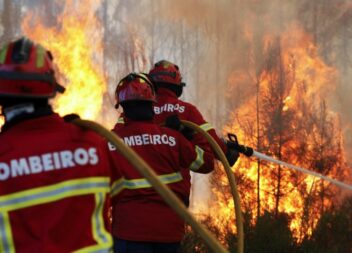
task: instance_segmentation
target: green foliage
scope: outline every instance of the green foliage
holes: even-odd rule
[[[289,219],[287,215],[283,213],[279,213],[276,218],[273,213],[265,212],[257,221],[252,230],[249,230],[246,236],[246,243],[245,241],[246,248],[245,253],[286,253],[295,252],[295,246],[292,234],[289,228]]]
[[[191,227],[187,225],[186,229],[186,233],[184,238],[182,242],[181,248],[181,252],[184,253],[207,253],[209,252],[207,248],[202,241],[201,237],[193,231]]]
[[[323,213],[310,239],[305,239],[302,244],[301,251],[299,252],[306,253],[352,253],[352,197],[347,197],[343,202],[339,208],[330,210]]]
[[[287,253],[294,252],[295,247],[293,237],[288,225],[289,224],[288,215],[281,213],[276,218],[273,213],[265,212],[265,214],[259,218],[255,225],[251,225],[251,214],[248,213],[244,214],[245,223],[244,227],[245,235],[245,253]],[[188,226],[187,231],[182,244],[182,253],[212,253],[204,244],[198,234],[197,236]],[[229,232],[224,236],[220,234],[220,230],[213,225],[211,217],[207,216],[202,222],[209,228],[216,238],[225,238],[224,246],[232,253],[236,253],[237,239],[236,235]]]

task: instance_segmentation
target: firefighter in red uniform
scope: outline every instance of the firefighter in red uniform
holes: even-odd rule
[[[239,155],[237,151],[231,148],[231,144],[230,141],[224,141],[219,138],[211,124],[205,121],[198,109],[193,105],[178,99],[182,94],[185,83],[182,82],[182,77],[178,66],[166,60],[161,60],[155,64],[153,68],[150,70],[149,75],[155,86],[157,94],[157,102],[154,106],[155,118],[155,123],[161,123],[165,122],[167,126],[181,131],[195,144],[199,146],[207,152],[212,152],[209,144],[205,138],[200,134],[194,134],[189,129],[181,127],[180,120],[184,120],[192,122],[200,126],[201,128],[209,133],[219,145],[225,154],[230,165],[233,166],[237,160]],[[214,165],[209,163],[208,166],[212,166]]]
[[[153,122],[153,104],[155,100],[154,90],[150,81],[145,75],[132,73],[121,80],[116,89],[116,99],[123,108],[125,120],[124,124],[117,124],[113,130],[118,135],[151,166],[158,175],[160,180],[169,186],[174,193],[187,205],[189,197],[189,183],[184,180],[180,171],[186,168],[199,173],[206,173],[210,172],[203,162],[214,159],[205,155],[203,150],[193,145],[177,131],[159,126]],[[184,222],[162,199],[146,180],[127,162],[120,164],[124,178],[117,184],[113,185],[113,235],[115,239],[115,252],[124,253],[177,253],[184,234]]]
[[[106,216],[108,205],[108,195],[110,188],[112,160],[106,142],[92,131],[84,130],[70,123],[66,123],[58,114],[54,113],[48,103],[48,99],[55,96],[56,91],[63,92],[63,88],[56,83],[51,54],[41,46],[25,38],[7,44],[0,49],[0,103],[5,120],[0,136],[0,252],[21,252],[32,253],[45,252],[58,253],[78,251],[83,252],[109,252],[112,247],[112,239]]]

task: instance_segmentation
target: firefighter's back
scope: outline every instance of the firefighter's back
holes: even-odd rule
[[[0,252],[70,252],[83,249],[108,249],[111,245],[111,238],[103,217],[107,207],[106,195],[109,190],[109,165],[103,140],[91,131],[85,131],[69,123],[65,123],[56,113],[47,116],[26,120],[10,127],[0,134],[0,240]]]
[[[113,131],[142,158],[146,161],[158,176],[161,181],[165,184],[183,201],[187,204],[189,197],[190,181],[182,175],[189,175],[188,169],[203,172],[204,156],[204,150],[194,146],[177,131],[161,127],[153,122],[153,105],[156,101],[153,85],[146,75],[142,74],[131,73],[122,79],[117,86],[115,92],[117,104],[122,106],[125,116],[123,122],[119,121]],[[132,252],[173,253],[179,252],[180,244],[184,234],[184,222],[176,213],[159,195],[152,187],[150,183],[144,178],[126,161],[120,163],[122,178],[112,186],[113,204],[113,231],[115,252],[124,253]],[[121,161],[116,153],[115,158]]]
[[[184,233],[184,223],[180,217],[167,205],[159,195],[143,177],[126,161],[121,167],[124,178],[125,189],[114,198],[114,210],[113,215],[114,219],[113,232],[115,236],[126,240],[145,241],[173,242],[181,240]],[[152,167],[163,183],[167,184],[182,201],[188,201],[189,195],[189,186],[190,182],[184,179],[182,174],[182,170],[189,170],[190,164],[194,161],[195,157],[194,147],[183,138],[178,132],[162,128],[152,122],[140,121],[127,121],[124,126],[114,130],[124,141],[128,145],[143,159]]]

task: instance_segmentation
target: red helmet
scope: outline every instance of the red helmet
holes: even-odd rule
[[[149,79],[145,74],[130,73],[130,74],[123,78],[117,85],[115,93],[115,97],[117,102],[115,107],[117,108],[119,103],[120,104],[127,101],[149,101],[156,102],[155,91],[152,83]]]
[[[38,44],[35,43],[24,37],[20,39],[6,44],[0,49],[0,96],[12,97],[35,98],[47,98],[55,96],[56,91],[63,92],[64,88],[57,83],[54,75],[53,60],[51,53]]]
[[[153,82],[158,83],[163,83],[175,85],[185,86],[185,83],[181,82],[182,78],[180,71],[178,66],[170,62],[165,60],[158,61],[160,62],[155,63],[154,67],[150,70],[149,75],[153,81]]]

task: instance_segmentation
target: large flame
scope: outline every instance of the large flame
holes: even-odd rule
[[[0,128],[1,130],[1,126],[4,124],[4,117],[2,116],[0,116]]]
[[[265,41],[269,59],[257,73],[257,81],[253,84],[253,78],[245,78],[246,74],[236,73],[229,78],[230,85],[253,85],[253,89],[259,88],[258,92],[248,93],[248,97],[242,105],[232,115],[233,121],[223,130],[227,132],[235,132],[240,140],[260,151],[282,160],[337,178],[341,178],[347,175],[342,149],[342,137],[338,117],[327,108],[328,94],[335,88],[337,71],[325,64],[311,38],[297,27],[292,27],[289,32],[284,34],[280,37],[268,36]],[[298,241],[311,234],[321,214],[321,210],[328,207],[332,204],[333,198],[329,195],[337,192],[336,188],[316,178],[282,168],[277,165],[245,158],[238,161],[233,169],[238,178],[243,210],[251,213],[254,222],[257,217],[257,204],[258,166],[260,166],[259,194],[260,198],[260,215],[266,210],[274,212],[277,206],[279,212],[286,212],[290,218],[290,229]],[[225,174],[219,174],[213,189],[218,207],[211,209],[214,224],[218,226],[222,233],[224,239],[227,232],[235,232],[233,203],[219,185],[227,185],[227,180]],[[276,190],[278,177],[282,185],[279,194]],[[328,142],[332,145],[330,150],[324,147]],[[325,198],[320,195],[325,190]],[[230,224],[230,229],[223,224]],[[278,204],[276,197],[280,195]]]
[[[86,0],[83,5],[74,1],[70,0],[66,1],[64,10],[61,16],[57,19],[58,24],[52,28],[44,26],[42,21],[31,12],[27,15],[22,24],[23,32],[34,41],[38,42],[51,51],[54,56],[54,61],[58,67],[60,81],[66,88],[66,92],[54,101],[54,108],[61,116],[70,113],[76,113],[86,119],[96,119],[101,111],[103,100],[103,95],[106,89],[106,83],[102,68],[102,35],[103,29],[95,14],[96,9],[100,4],[100,0]]]

